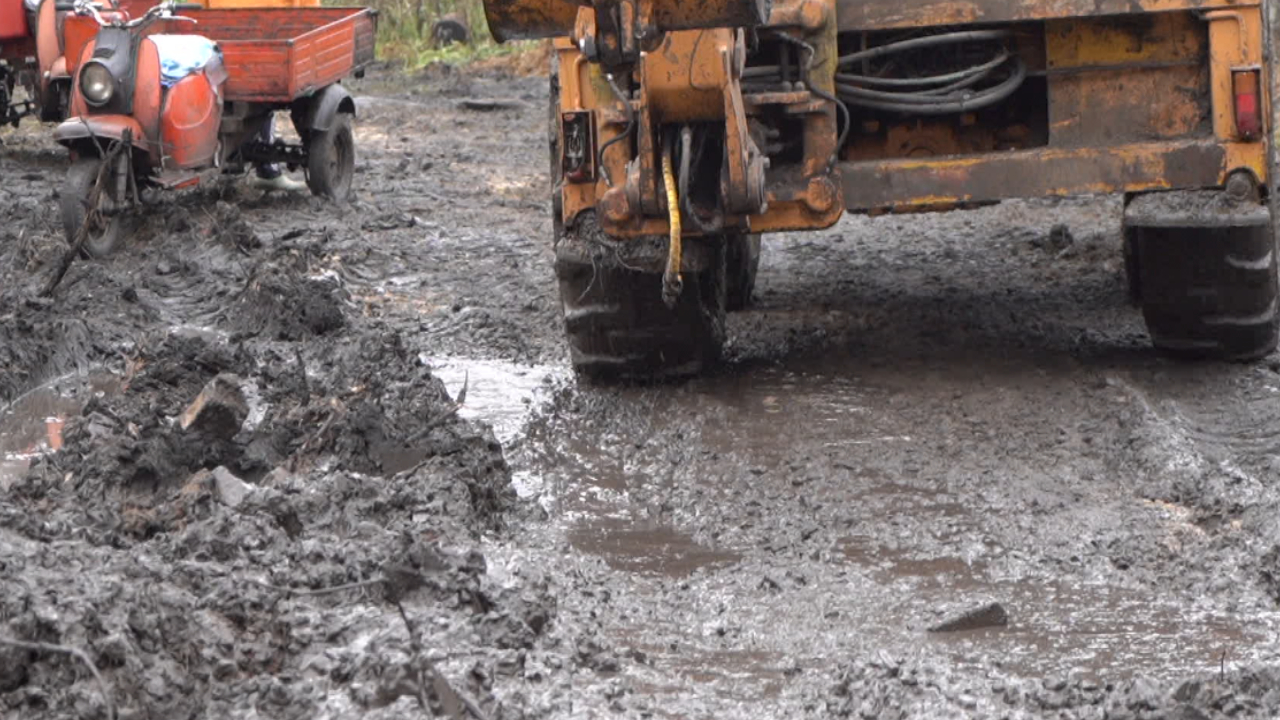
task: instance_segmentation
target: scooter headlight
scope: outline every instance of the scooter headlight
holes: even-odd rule
[[[80,73],[80,91],[88,103],[95,106],[102,106],[109,102],[114,94],[115,80],[106,66],[99,62],[90,62],[85,64]]]

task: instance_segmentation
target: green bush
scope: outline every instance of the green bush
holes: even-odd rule
[[[482,0],[366,0],[365,4],[379,10],[378,33],[379,57],[402,61],[411,67],[420,67],[434,61],[463,62],[480,57],[486,57],[511,51],[494,43],[488,31]],[[454,15],[462,19],[471,31],[472,43],[441,48],[435,46],[430,32],[436,20],[445,15]],[[325,0],[337,4],[342,0]]]

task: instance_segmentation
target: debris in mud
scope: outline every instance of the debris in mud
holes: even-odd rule
[[[297,354],[233,346],[208,337],[171,334],[144,346],[121,393],[91,400],[66,429],[63,451],[40,459],[0,502],[0,522],[11,531],[0,543],[6,572],[0,581],[0,636],[87,648],[114,688],[123,716],[266,713],[291,718],[379,711],[396,713],[402,692],[386,684],[401,669],[413,678],[412,660],[424,648],[464,649],[472,665],[492,674],[508,652],[526,652],[547,630],[555,609],[544,588],[494,588],[485,583],[486,560],[469,546],[479,533],[495,529],[514,500],[505,461],[490,432],[455,418],[445,388],[397,336],[363,330],[301,348],[312,370],[299,388]],[[93,718],[96,692],[70,658],[22,655],[23,673],[0,673],[0,707],[25,717],[60,717],[71,711]],[[505,717],[491,687],[467,685],[463,668],[435,661],[430,693],[452,686],[456,697],[493,717]],[[262,421],[243,424],[242,388],[251,383],[262,389]],[[431,618],[412,642],[398,620],[392,597],[414,616]],[[410,472],[388,473],[383,460],[407,451],[418,461]],[[191,396],[206,398],[187,414]]]
[[[928,632],[941,633],[969,631],[979,629],[1008,626],[1008,616],[1004,607],[999,602],[992,602],[964,612],[947,620],[928,628]]]
[[[244,393],[241,388],[242,380],[234,374],[223,373],[216,376],[205,386],[180,417],[180,424],[183,430],[195,430],[223,440],[230,440],[239,432],[250,411]]]
[[[212,214],[212,226],[210,231],[213,237],[217,242],[245,253],[262,246],[261,240],[247,220],[245,220],[239,207],[230,203],[219,200],[215,205]]]
[[[1049,234],[1048,241],[1049,247],[1054,250],[1060,252],[1064,251],[1075,243],[1075,239],[1068,226],[1064,224],[1057,224],[1052,227]]]
[[[267,339],[295,341],[330,333],[343,327],[346,321],[342,308],[345,295],[334,276],[310,277],[302,275],[288,256],[262,262],[253,268],[252,275],[245,288],[235,299],[226,315],[226,323],[239,334]]]

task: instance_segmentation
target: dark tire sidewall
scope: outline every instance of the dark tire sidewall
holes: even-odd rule
[[[742,310],[750,306],[756,285],[761,253],[761,243],[759,234],[747,235],[730,234],[725,237],[725,245],[727,309],[731,311]]]
[[[339,113],[328,130],[311,132],[308,142],[308,162],[307,183],[313,194],[339,202],[346,202],[350,197],[353,185],[355,150],[354,135],[350,113]]]
[[[1205,237],[1203,228],[1176,228],[1144,230],[1126,228],[1125,233],[1134,262],[1132,270],[1148,331],[1155,346],[1176,357],[1245,361],[1258,359],[1274,352],[1280,332],[1275,310],[1280,298],[1280,279],[1277,274],[1274,228],[1255,226],[1255,234],[1228,235],[1220,231],[1218,236]],[[1269,257],[1266,268],[1233,267],[1224,259],[1230,255],[1248,260]]]
[[[73,243],[81,226],[86,220],[87,213],[84,202],[88,197],[96,180],[102,161],[100,157],[82,157],[74,162],[69,169],[60,195],[60,210],[65,235],[68,243]],[[87,237],[82,249],[85,255],[98,259],[106,258],[116,250],[123,234],[123,224],[121,219],[117,216],[110,219],[106,231],[96,238]]]

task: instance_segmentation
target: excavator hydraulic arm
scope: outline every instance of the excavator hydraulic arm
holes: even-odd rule
[[[568,225],[583,211],[594,210],[604,230],[615,237],[666,235],[672,225],[663,172],[663,152],[674,155],[686,235],[814,229],[834,224],[844,208],[837,168],[838,104],[835,97],[836,17],[834,0],[579,0],[485,0],[490,32],[498,39],[556,38],[561,88],[558,130],[562,179],[556,203]],[[747,72],[749,51],[765,59],[791,79],[784,88],[752,89]]]

